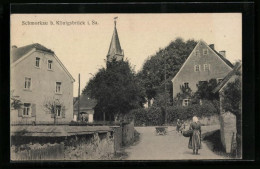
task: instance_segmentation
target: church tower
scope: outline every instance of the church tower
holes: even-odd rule
[[[107,56],[107,62],[111,62],[114,58],[117,61],[122,61],[124,57],[124,53],[122,49],[121,48],[118,35],[116,27],[116,21],[117,17],[115,17],[114,24],[114,30],[111,41],[109,49]]]

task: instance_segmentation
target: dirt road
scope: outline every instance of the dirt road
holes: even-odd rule
[[[155,133],[155,127],[136,127],[136,129],[140,134],[140,139],[138,143],[125,149],[125,151],[128,155],[127,160],[179,160],[186,159],[184,160],[191,159],[223,159],[224,157],[215,154],[208,148],[206,144],[202,143],[202,148],[199,152],[199,155],[193,155],[192,150],[188,149],[188,144],[189,138],[183,136],[175,130],[175,127],[168,127],[168,135],[163,136],[161,135],[157,136]],[[203,127],[202,130],[203,132]]]

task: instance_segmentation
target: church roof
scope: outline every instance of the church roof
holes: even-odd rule
[[[107,56],[107,57],[112,56],[112,57],[116,55],[123,55],[123,51],[122,51],[118,35],[116,27],[116,20],[115,22],[114,31],[112,37],[109,49]]]

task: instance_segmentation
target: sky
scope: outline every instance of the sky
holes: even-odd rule
[[[213,13],[165,14],[120,14],[117,13],[113,14],[11,14],[11,29],[10,33],[11,39],[10,45],[20,47],[34,43],[38,43],[54,51],[57,56],[75,79],[73,95],[75,97],[78,93],[78,74],[81,73],[81,90],[85,87],[90,78],[102,67],[106,65],[105,59],[108,51],[114,28],[114,17],[118,16],[117,23],[117,29],[121,46],[124,51],[125,56],[134,67],[136,72],[140,71],[145,60],[150,56],[154,55],[160,48],[164,48],[172,41],[179,37],[186,41],[190,39],[198,40],[202,39],[208,44],[214,44],[217,51],[225,50],[227,59],[233,63],[238,60],[242,60],[242,13]],[[56,21],[68,22],[73,21],[86,24],[76,25],[57,25]],[[49,23],[46,25],[28,25],[27,22],[44,22]],[[50,22],[56,23],[52,26]]]

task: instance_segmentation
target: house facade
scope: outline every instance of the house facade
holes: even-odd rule
[[[52,102],[59,103],[55,105],[56,119],[57,122],[70,122],[73,118],[73,82],[75,81],[71,75],[58,58],[53,51],[37,43],[18,48],[16,47],[12,47],[11,52],[11,73],[10,77],[11,81],[10,85],[12,94],[20,100],[22,104],[21,108],[18,110],[11,109],[11,122],[41,123],[54,121],[54,115],[47,109],[45,105]]]
[[[173,86],[173,98],[177,97],[177,94],[181,92],[181,86],[185,88],[190,88],[192,92],[196,92],[197,88],[197,84],[205,81],[209,81],[211,79],[215,79],[219,82],[232,70],[233,66],[225,57],[225,51],[221,51],[218,53],[214,48],[214,44],[209,45],[201,39],[195,47],[178,72],[172,80]],[[189,103],[189,98],[182,100],[182,105],[187,106]]]

